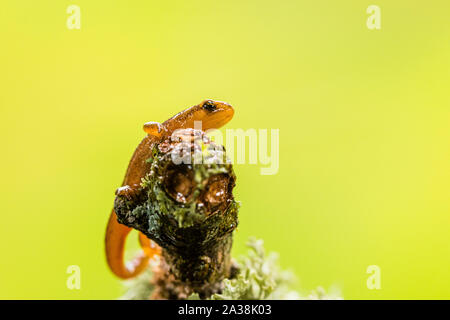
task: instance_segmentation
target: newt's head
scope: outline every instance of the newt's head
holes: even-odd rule
[[[203,101],[199,104],[189,108],[177,114],[163,123],[151,122],[144,124],[144,131],[150,135],[159,137],[163,136],[164,137],[170,136],[175,130],[193,128],[204,131],[220,128],[231,120],[234,114],[234,108],[229,104],[224,102],[207,99]]]
[[[197,110],[195,111],[198,115],[202,122],[202,130],[216,129],[221,127],[227,123],[231,120],[234,114],[234,110],[232,106],[225,102],[210,100],[204,100],[200,105],[196,106]]]

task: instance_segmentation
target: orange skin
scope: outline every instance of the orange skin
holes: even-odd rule
[[[136,149],[131,159],[121,188],[117,189],[116,194],[119,195],[132,196],[134,192],[140,188],[141,179],[149,172],[150,164],[145,161],[152,156],[152,149],[153,145],[170,136],[175,130],[179,129],[194,128],[194,121],[201,121],[203,131],[220,128],[232,119],[234,112],[232,106],[226,103],[212,100],[206,100],[201,103],[185,110],[177,114],[163,123],[151,122],[144,124],[144,131],[148,134],[141,142]],[[146,268],[149,261],[154,255],[159,255],[161,249],[143,234],[139,232],[139,241],[143,250],[131,261],[125,263],[124,258],[124,251],[126,239],[132,229],[119,223],[114,208],[110,215],[106,231],[105,242],[105,247],[107,262],[112,272],[117,276],[123,279],[133,278]]]

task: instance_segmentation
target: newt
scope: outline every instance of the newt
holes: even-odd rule
[[[134,197],[140,188],[141,179],[149,172],[150,166],[147,160],[152,157],[152,153],[153,145],[162,141],[171,136],[174,131],[178,129],[194,128],[194,121],[201,121],[202,126],[202,130],[218,129],[230,121],[234,114],[234,109],[228,103],[211,100],[205,100],[199,104],[191,107],[179,113],[162,123],[154,122],[149,122],[145,123],[143,129],[147,134],[137,147],[130,161],[121,187],[116,190],[116,195],[122,195],[130,198]],[[124,251],[126,239],[132,228],[126,226],[118,222],[116,213],[113,209],[110,215],[106,230],[105,241],[105,247],[107,262],[112,272],[120,278],[125,279],[134,277],[144,270],[152,256],[160,254],[160,248],[143,234],[139,232],[139,241],[143,250],[131,261],[124,262]]]

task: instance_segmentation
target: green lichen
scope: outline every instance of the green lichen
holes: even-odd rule
[[[278,264],[278,255],[273,252],[266,256],[263,244],[263,240],[258,240],[254,238],[250,238],[247,245],[250,249],[247,255],[242,258],[239,264],[241,271],[235,279],[225,279],[223,293],[212,295],[210,299],[215,300],[294,300],[302,299],[313,300],[320,300],[341,299],[338,293],[327,294],[323,288],[319,287],[306,297],[302,297],[299,292],[293,290],[296,280],[295,275],[291,272],[280,268]],[[193,300],[198,297],[192,296]]]
[[[123,281],[126,291],[118,300],[148,300],[150,297],[154,289],[154,287],[151,282],[152,274],[151,270],[152,269],[148,268],[141,274],[135,278],[130,280]]]
[[[214,294],[208,299],[217,300],[262,300],[266,299],[281,300],[294,300],[298,299],[317,300],[342,299],[338,292],[327,293],[321,286],[314,290],[308,296],[303,296],[292,288],[296,285],[296,279],[292,272],[281,269],[278,264],[278,257],[276,253],[265,254],[262,240],[257,240],[251,237],[247,244],[250,250],[247,255],[241,258],[238,263],[240,271],[236,278],[232,279],[225,279],[223,282],[224,288],[221,294]],[[151,283],[152,272],[148,271],[136,279],[127,283],[128,290],[120,299],[148,299],[154,287]],[[188,299],[193,300],[200,299],[199,294],[192,294]]]
[[[235,279],[224,279],[224,288],[221,294],[213,294],[210,299],[215,300],[253,300],[276,299],[300,299],[299,294],[290,288],[295,282],[295,278],[292,272],[281,270],[278,264],[278,255],[274,253],[266,255],[263,245],[263,240],[259,240],[252,238],[246,243],[250,249],[247,255],[240,259],[239,265],[240,271]]]

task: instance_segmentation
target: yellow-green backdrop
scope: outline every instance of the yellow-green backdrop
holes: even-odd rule
[[[298,288],[304,293],[318,286],[339,288],[346,299],[450,298],[450,146],[450,46],[449,1],[330,1],[86,1],[8,1],[0,5],[0,105],[1,111],[0,298],[116,299],[122,291],[121,283],[108,271],[103,254],[104,231],[116,188],[121,182],[131,154],[144,134],[140,126],[146,121],[163,121],[175,113],[208,97],[233,103],[236,113],[228,128],[280,129],[280,167],[277,175],[261,176],[258,165],[237,165],[236,198],[242,202],[239,229],[235,236],[234,255],[245,253],[245,240],[252,235],[264,239],[268,250],[279,251],[282,267],[291,268],[299,278]],[[81,266],[81,290],[69,290],[66,286],[67,265]],[[381,30],[368,30],[366,8],[373,3],[381,8]],[[66,25],[68,5],[75,4],[81,8],[81,30],[69,30]],[[366,267],[377,264],[381,270],[381,290],[368,290]]]

